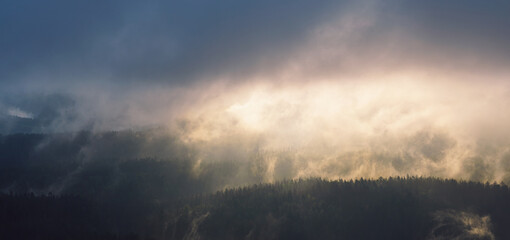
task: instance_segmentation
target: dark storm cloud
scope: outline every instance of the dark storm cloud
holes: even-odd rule
[[[294,44],[302,39],[307,30],[328,14],[334,13],[339,4],[332,3],[333,1],[316,4],[311,1],[223,1],[219,2],[203,1],[149,1],[142,3],[131,1],[98,1],[78,3],[58,0],[44,1],[3,1],[0,13],[0,50],[2,54],[0,58],[1,77],[4,82],[16,81],[24,77],[35,77],[29,73],[37,74],[41,78],[47,78],[49,82],[72,81],[104,80],[108,79],[119,80],[150,81],[159,80],[173,82],[188,80],[193,76],[202,75],[206,73],[219,74],[230,71],[242,71],[291,49]],[[268,62],[263,66],[271,66]]]
[[[314,57],[306,56],[315,60],[310,62],[317,65],[316,69],[311,69],[310,77],[326,72],[332,72],[333,76],[346,72],[363,73],[372,71],[384,73],[401,70],[413,70],[435,72],[451,72],[469,74],[491,74],[505,72],[510,58],[510,50],[506,46],[510,39],[510,31],[508,27],[510,20],[507,13],[510,9],[510,3],[503,1],[484,2],[478,1],[373,1],[369,4],[360,4],[339,15],[338,21],[323,22],[326,27],[321,34],[326,36],[325,40],[320,38],[317,42],[311,44],[312,48],[307,53]],[[319,52],[320,48],[325,48],[329,51]],[[342,19],[342,15],[352,15]]]
[[[227,75],[247,76],[261,72],[267,73],[276,70],[292,60],[293,53],[302,49],[304,42],[315,28],[343,15],[352,14],[360,18],[373,19],[373,23],[366,29],[354,29],[354,33],[361,35],[356,41],[340,43],[352,48],[351,52],[343,55],[339,61],[352,61],[346,58],[370,58],[387,51],[391,54],[383,58],[391,62],[402,62],[394,59],[404,56],[417,64],[439,61],[453,65],[461,63],[472,64],[473,60],[477,66],[504,65],[510,58],[510,51],[506,45],[510,40],[509,18],[510,3],[503,1],[484,2],[480,1],[373,1],[361,3],[329,1],[318,2],[305,0],[295,1],[151,1],[89,1],[80,3],[58,0],[44,1],[3,1],[0,10],[0,77],[2,82],[29,81],[45,81],[49,84],[58,84],[64,81],[106,81],[135,82],[160,81],[174,83]],[[368,5],[373,11],[361,11],[358,5]],[[331,65],[331,62],[319,62],[318,65]],[[389,46],[396,40],[398,46]]]
[[[43,70],[55,74],[54,78],[58,78],[59,74],[79,69],[86,70],[87,66],[93,63],[89,51],[94,49],[93,44],[103,35],[113,31],[121,23],[122,5],[111,1],[106,2],[100,1],[74,2],[55,0],[43,2],[37,1],[2,1],[0,11],[0,30],[1,34],[0,41],[0,50],[2,54],[0,61],[1,76],[3,81],[9,80],[14,81],[28,71]]]
[[[510,1],[493,1],[489,2],[472,0],[466,1],[434,1],[399,1],[394,19],[402,23],[409,35],[414,35],[423,45],[427,45],[432,52],[431,60],[446,63],[450,65],[461,64],[460,67],[466,67],[462,64],[470,64],[482,70],[481,68],[495,67],[499,69],[505,68],[510,60],[510,49],[506,46],[510,39],[510,31],[508,27],[510,23],[510,18],[508,14],[510,10]]]
[[[0,133],[27,132],[70,132],[85,129],[95,131],[131,129],[139,127],[168,126],[181,118],[200,127],[187,138],[229,138],[231,132],[253,129],[262,131],[277,143],[334,133],[324,139],[361,139],[365,142],[393,131],[395,138],[402,137],[400,133],[442,124],[445,134],[416,135],[411,153],[385,157],[383,163],[400,171],[413,169],[410,158],[424,159],[432,168],[448,162],[448,153],[467,144],[460,141],[467,135],[469,139],[479,137],[475,131],[506,133],[508,116],[502,109],[506,106],[510,95],[498,91],[508,86],[493,87],[489,84],[470,85],[461,78],[441,71],[467,75],[478,72],[477,80],[496,83],[494,76],[506,71],[510,58],[510,49],[506,46],[510,39],[510,3],[503,1],[407,1],[401,0],[379,1],[211,1],[102,1],[72,2],[60,0],[38,1],[23,0],[17,1],[8,0],[0,2]],[[437,71],[420,84],[369,84],[353,77],[362,91],[331,85],[316,88],[311,84],[302,88],[298,83],[319,79],[324,74],[339,82],[350,72],[372,75],[384,83],[385,73],[403,71],[406,78],[415,78],[413,74],[406,75],[408,69],[426,72]],[[261,95],[253,94],[251,86],[231,86],[249,81],[276,82],[278,87],[263,89]],[[300,164],[291,167],[284,160],[275,163],[275,172],[292,176]],[[469,171],[484,162],[469,154],[472,164],[461,168]],[[426,89],[436,76],[446,83]],[[468,131],[463,135],[452,130],[459,125]],[[225,80],[226,84],[216,88],[208,85]],[[297,83],[284,85],[283,75]],[[485,178],[486,173],[473,173],[472,178]],[[346,131],[342,132],[335,126],[343,121]],[[361,162],[374,157],[358,154]],[[318,123],[309,116],[314,114],[325,123]],[[498,120],[488,123],[484,114]],[[357,166],[340,166],[347,171]]]

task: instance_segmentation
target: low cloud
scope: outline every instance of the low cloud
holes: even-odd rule
[[[272,1],[211,3],[206,1],[171,3],[156,0],[145,3],[129,1],[100,3],[101,8],[55,0],[44,4],[28,0],[2,3],[0,29],[5,37],[0,40],[0,110],[7,113],[0,117],[0,133],[74,133],[84,130],[97,134],[110,131],[161,131],[194,151],[192,166],[196,174],[217,174],[208,170],[212,163],[230,161],[238,173],[220,180],[224,186],[236,181],[273,181],[278,179],[317,176],[332,178],[378,177],[410,174],[487,181],[508,181],[508,163],[510,127],[510,86],[507,81],[510,53],[506,44],[510,39],[508,10],[508,3],[498,2],[483,5],[477,1],[418,3],[395,1],[328,1],[319,3],[307,0],[276,3]]]
[[[33,114],[22,110],[18,108],[10,108],[7,110],[7,114],[14,117],[24,118],[33,119]]]
[[[433,240],[452,239],[476,239],[493,240],[495,237],[492,231],[492,225],[490,216],[481,216],[473,213],[451,210],[445,210],[443,211],[438,211],[434,213],[434,218],[436,225],[432,230],[432,231],[427,239]]]

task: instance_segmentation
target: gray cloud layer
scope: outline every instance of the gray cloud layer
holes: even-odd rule
[[[401,0],[379,1],[201,1],[90,1],[79,3],[60,0],[40,1],[9,1],[0,2],[0,133],[27,132],[72,132],[84,129],[94,131],[168,127],[187,144],[200,146],[203,162],[226,156],[249,159],[260,162],[261,178],[270,181],[276,176],[372,177],[407,173],[481,180],[508,180],[509,113],[510,93],[508,83],[510,56],[510,3],[506,1],[409,1]],[[264,157],[245,157],[259,149]],[[289,146],[298,150],[281,152]]]
[[[267,67],[273,65],[263,61],[272,59],[289,50],[302,39],[307,30],[322,21],[325,16],[333,13],[344,4],[327,1],[317,4],[311,1],[223,1],[219,2],[203,1],[147,1],[143,3],[135,1],[120,1],[73,3],[66,1],[53,0],[45,3],[34,1],[12,1],[4,2],[0,13],[2,17],[0,49],[3,53],[0,62],[2,78],[12,82],[24,77],[34,78],[32,73],[45,75],[49,82],[68,81],[111,80],[120,82],[145,81],[183,82],[209,74],[222,74],[227,71],[252,71],[253,66],[259,63]]]
[[[203,102],[223,93],[236,91],[230,86],[239,83],[262,81],[277,83],[282,81],[299,82],[327,78],[341,79],[370,74],[378,76],[396,72],[425,72],[432,81],[438,77],[491,82],[505,81],[510,60],[510,30],[509,3],[505,1],[432,1],[422,2],[397,0],[387,1],[272,1],[144,1],[97,1],[82,3],[56,0],[44,1],[2,1],[0,9],[0,112],[3,118],[15,109],[31,114],[37,120],[42,112],[53,112],[57,122],[64,123],[68,126],[88,126],[92,122],[111,122],[122,118],[125,123],[111,124],[128,128],[134,125],[152,125],[154,121],[142,122],[136,117],[145,114],[136,109],[150,100],[151,108],[158,110],[191,106],[190,102]],[[52,129],[51,119],[45,114],[44,124],[36,122],[46,129]],[[226,85],[219,90],[209,86],[226,81]],[[155,93],[165,98],[151,98]],[[55,96],[63,101],[57,103]],[[70,119],[79,123],[69,123]]]
[[[0,77],[3,85],[21,81],[29,83],[42,82],[51,86],[62,86],[63,82],[74,82],[95,81],[97,85],[112,82],[117,84],[157,82],[163,82],[172,84],[213,78],[217,76],[232,75],[245,77],[255,74],[270,74],[294,60],[295,54],[310,46],[305,43],[319,26],[330,24],[349,15],[369,22],[363,27],[356,26],[356,22],[350,23],[352,38],[342,39],[330,46],[333,53],[343,46],[349,49],[333,59],[314,58],[322,68],[329,67],[336,69],[355,59],[356,63],[368,62],[376,65],[409,63],[439,67],[455,67],[504,68],[510,59],[510,51],[506,44],[510,41],[509,18],[510,3],[503,1],[484,2],[480,1],[366,1],[362,3],[353,1],[222,1],[218,2],[204,1],[98,1],[79,3],[57,0],[41,2],[26,0],[22,1],[4,1],[0,9],[0,34]]]

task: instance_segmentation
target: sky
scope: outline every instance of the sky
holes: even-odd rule
[[[0,7],[0,134],[27,132],[58,133],[85,130],[96,132],[129,130],[162,129],[199,148],[204,159],[221,158],[221,154],[257,149],[268,153],[266,161],[269,170],[281,153],[292,151],[300,165],[294,176],[371,177],[405,174],[442,176],[481,180],[510,180],[510,46],[510,1],[449,0],[413,1],[400,0],[334,1],[288,0],[276,1],[157,1],[125,1],[2,0]]]

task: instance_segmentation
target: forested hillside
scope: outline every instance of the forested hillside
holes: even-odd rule
[[[136,201],[130,198],[101,202],[96,199],[76,196],[63,196],[23,194],[4,194],[0,196],[1,239],[454,239],[510,239],[510,191],[507,186],[426,178],[409,177],[372,180],[330,181],[319,179],[288,181],[225,190],[216,193],[183,197],[161,201]]]
[[[201,163],[201,168],[197,169],[199,159],[193,149],[170,137],[155,139],[141,133],[128,131],[94,134],[86,132],[56,135],[24,134],[0,136],[0,239],[453,239],[510,239],[510,189],[504,184],[473,182],[423,177],[395,177],[375,179],[335,180],[312,178],[290,180],[278,179],[272,183],[263,183],[258,172],[261,168],[256,161],[214,161]]]
[[[510,240],[510,0],[491,1],[473,0],[324,0],[260,0],[114,1],[24,0],[0,0],[0,240],[303,240],[451,240]]]

